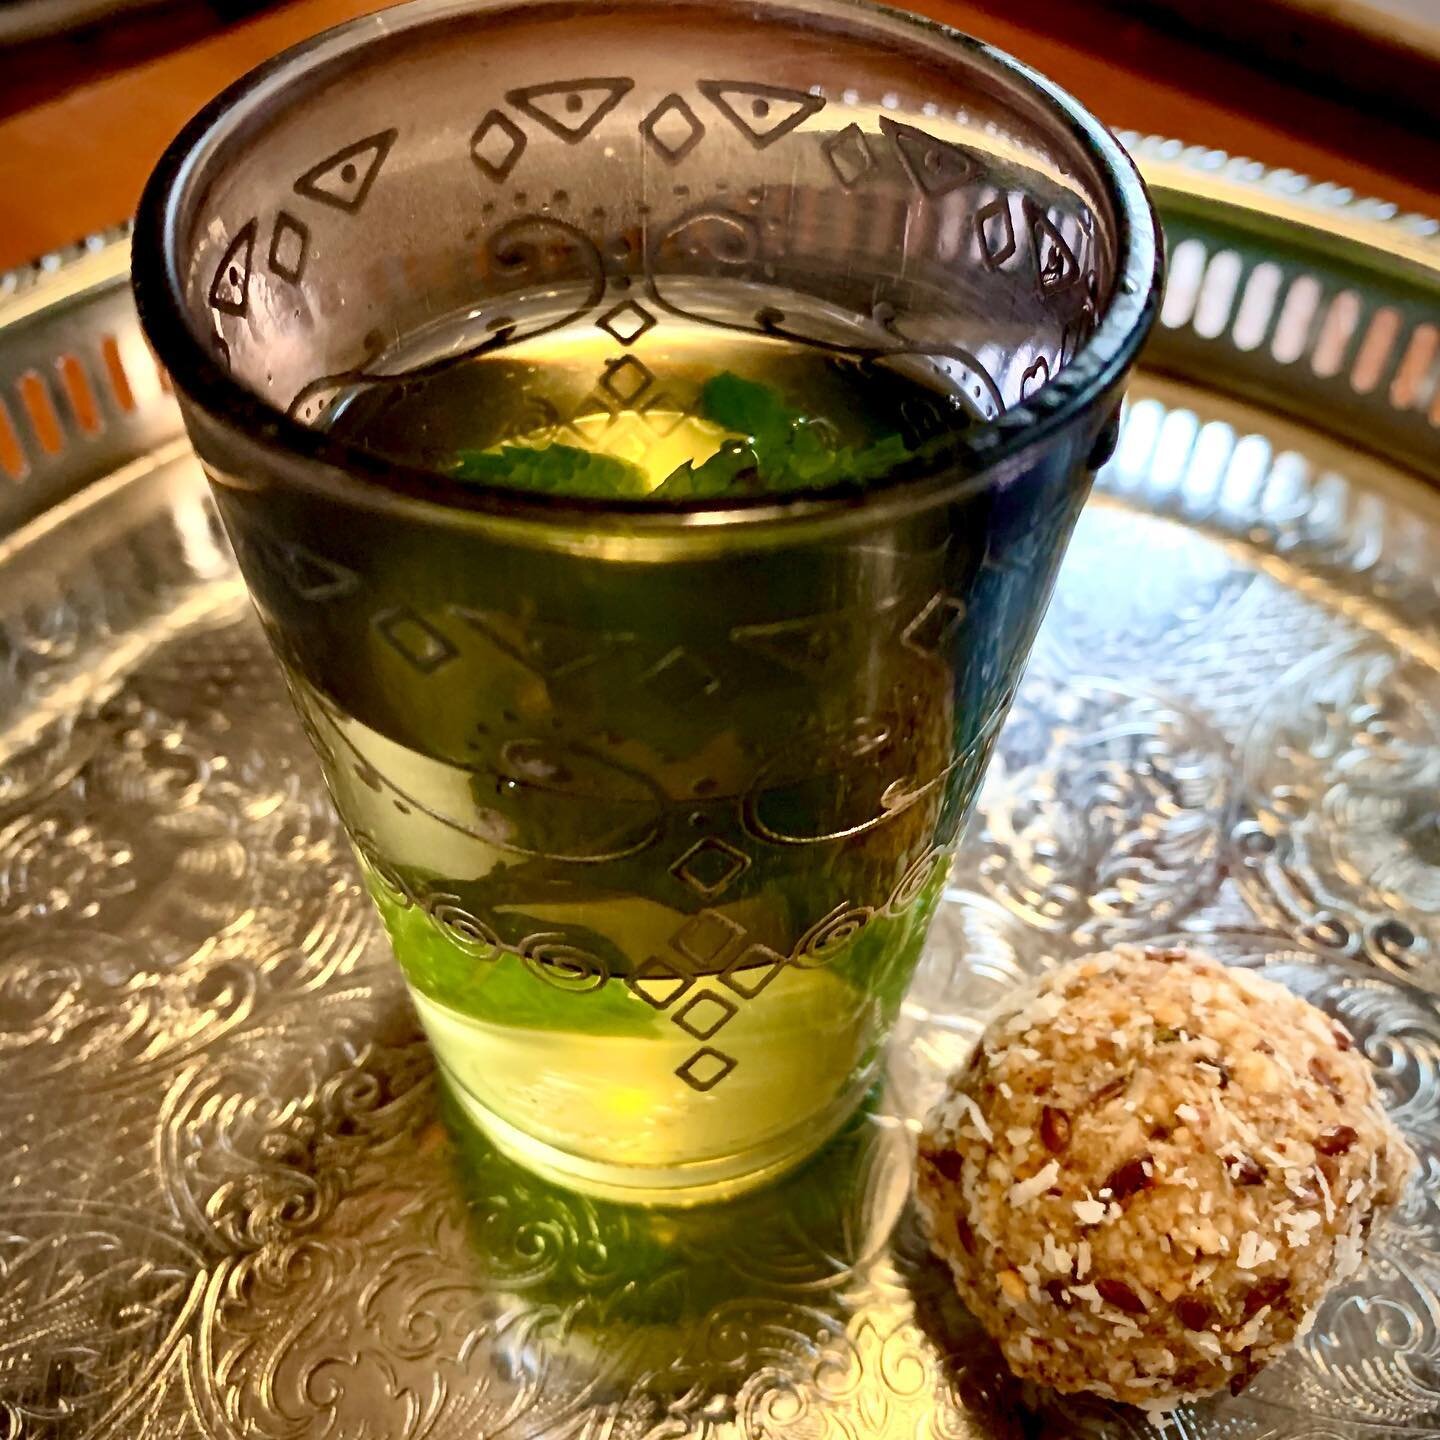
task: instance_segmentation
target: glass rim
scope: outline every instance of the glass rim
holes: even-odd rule
[[[760,523],[934,503],[940,495],[968,492],[996,482],[1102,402],[1130,368],[1158,313],[1164,261],[1158,218],[1132,159],[1106,126],[1067,91],[1001,49],[927,17],[864,0],[751,0],[750,12],[829,18],[859,39],[899,34],[1030,93],[1093,165],[1115,216],[1115,262],[1110,293],[1099,309],[1095,328],[1070,360],[1033,394],[999,416],[957,432],[940,469],[879,479],[862,487],[845,482],[789,494],[658,500],[642,497],[594,498],[476,484],[459,487],[441,472],[402,462],[303,423],[234,378],[205,346],[186,318],[176,241],[182,202],[214,150],[309,66],[332,63],[396,34],[479,13],[575,9],[577,0],[409,0],[401,5],[343,22],[282,51],[230,84],[190,119],[165,149],[147,181],[136,214],[131,247],[132,283],[142,326],[179,395],[212,422],[284,462],[291,478],[301,461],[306,486],[370,508],[439,507],[450,514],[549,524],[617,520],[630,529],[677,528]],[[698,6],[703,0],[612,0],[612,4]]]

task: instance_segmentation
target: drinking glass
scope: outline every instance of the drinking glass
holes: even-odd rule
[[[465,1110],[502,1150],[563,1183],[615,1198],[685,1204],[735,1193],[793,1165],[832,1135],[867,1092],[1093,470],[1112,446],[1122,382],[1155,312],[1157,227],[1136,171],[1108,132],[1063,91],[986,45],[909,15],[833,0],[716,5],[710,0],[422,0],[329,30],[252,72],[186,126],[149,181],[134,234],[134,278],[144,326],[172,381],[236,554],[443,1071]],[[779,345],[792,365],[922,375],[965,407],[945,445],[858,483],[679,500],[573,495],[456,482],[439,461],[454,427],[573,439],[592,420],[652,426],[655,443],[694,412],[707,360]],[[360,392],[404,398],[429,376],[548,337],[564,350],[563,384],[481,384],[382,452],[348,435],[336,419]]]

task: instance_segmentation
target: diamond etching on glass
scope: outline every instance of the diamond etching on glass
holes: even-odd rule
[[[977,210],[974,217],[974,224],[982,262],[992,271],[997,270],[1016,250],[1016,240],[1008,195],[1002,192]]]
[[[712,990],[706,988],[692,997],[670,1017],[674,1023],[693,1037],[700,1040],[708,1040],[722,1028],[738,1011],[738,1007],[734,1002]]]
[[[656,1010],[664,1011],[694,984],[694,977],[675,962],[665,957],[652,956],[641,962],[625,980],[627,988],[639,998]]]
[[[480,122],[471,138],[470,153],[475,164],[493,181],[502,182],[508,177],[522,156],[527,144],[526,136],[519,126],[500,110],[491,109]]]
[[[653,149],[672,165],[683,159],[698,145],[705,134],[705,127],[688,104],[680,95],[672,93],[663,99],[640,123],[640,129]]]
[[[942,655],[967,614],[964,601],[940,592],[932,596],[902,631],[901,641],[904,646],[922,656],[933,657]]]
[[[667,942],[680,954],[701,967],[714,965],[722,954],[733,944],[745,938],[746,933],[743,927],[718,911],[706,909],[687,919]]]
[[[667,391],[661,391],[646,398],[637,413],[644,424],[657,438],[666,439],[692,418],[691,411]]]
[[[641,682],[662,704],[681,705],[696,702],[719,692],[722,684],[711,668],[683,647],[677,646],[666,654],[640,677]]]
[[[409,665],[423,675],[431,675],[458,656],[459,652],[444,635],[412,610],[404,607],[382,613],[374,622],[376,630]]]
[[[625,355],[606,362],[598,383],[600,389],[625,408],[631,407],[654,381],[654,375],[645,364],[634,355]]]
[[[875,161],[864,132],[853,121],[843,129],[827,137],[821,143],[821,152],[830,169],[844,189],[850,190],[875,169]]]
[[[596,325],[626,347],[633,344],[657,324],[653,315],[640,304],[632,300],[625,300],[608,311],[597,320]]]
[[[713,1047],[704,1046],[688,1058],[674,1073],[693,1089],[702,1093],[711,1090],[730,1074],[738,1063],[736,1059]]]
[[[721,982],[744,999],[754,999],[778,976],[788,963],[788,958],[761,944],[749,945],[730,961],[718,977]]]
[[[670,867],[671,873],[701,896],[710,899],[719,895],[750,866],[750,859],[735,847],[716,837],[707,837],[690,848]]]
[[[273,273],[292,283],[297,283],[302,279],[308,255],[309,232],[304,223],[283,209],[277,215],[268,252],[268,265]]]
[[[1053,219],[1029,198],[1024,198],[1024,209],[1031,237],[1036,281],[1039,292],[1048,298],[1081,280],[1081,271],[1072,247],[1062,234]]]

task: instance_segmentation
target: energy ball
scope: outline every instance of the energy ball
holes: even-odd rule
[[[997,1343],[1014,1373],[1064,1392],[1087,1391],[1156,1412],[1225,1388],[1238,1392],[1255,1372],[1307,1332],[1328,1289],[1357,1270],[1373,1219],[1401,1195],[1416,1159],[1382,1108],[1369,1064],[1339,1024],[1274,982],[1185,951],[1125,947],[1059,968],[990,1024],[971,1059],[928,1118],[919,1145],[917,1199],[933,1248],[950,1266],[959,1294]]]

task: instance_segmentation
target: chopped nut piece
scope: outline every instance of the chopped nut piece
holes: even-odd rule
[[[1072,1303],[1066,1283],[1056,1277],[1046,1281],[1042,1288],[1054,1304],[1063,1308],[1068,1308]]]
[[[1095,1288],[1104,1300],[1126,1314],[1137,1315],[1146,1313],[1146,1306],[1137,1293],[1124,1281],[1112,1278],[1100,1278],[1095,1281]]]
[[[1309,1062],[1308,1069],[1312,1077],[1325,1087],[1336,1101],[1343,1104],[1345,1099],[1344,1093],[1335,1077],[1319,1056],[1312,1056]]]
[[[1104,1188],[1109,1190],[1115,1201],[1124,1200],[1153,1186],[1153,1158],[1148,1154],[1142,1154],[1125,1161],[1113,1171],[1104,1183]]]
[[[942,1151],[928,1157],[929,1161],[947,1180],[958,1182],[962,1179],[964,1162],[962,1156],[952,1151]]]
[[[1041,1140],[1046,1150],[1053,1154],[1062,1154],[1070,1144],[1071,1130],[1071,1122],[1067,1113],[1057,1107],[1046,1105],[1042,1111],[1039,1128]]]
[[[1254,1316],[1262,1307],[1275,1305],[1289,1292],[1291,1282],[1288,1276],[1278,1275],[1259,1281],[1247,1292],[1243,1304],[1243,1314],[1247,1320]]]
[[[1114,1077],[1099,1088],[1089,1098],[1089,1106],[1097,1108],[1117,1096],[1127,1088],[1132,1077],[1128,1074],[1123,1074]]]
[[[1227,1171],[1234,1184],[1241,1186],[1252,1186],[1264,1184],[1266,1177],[1266,1171],[1253,1157],[1243,1152],[1226,1158],[1225,1163]]]
[[[1337,1156],[1348,1152],[1353,1146],[1358,1138],[1357,1132],[1352,1126],[1343,1124],[1330,1127],[1323,1131],[1316,1140],[1314,1147],[1317,1153],[1323,1156]]]

